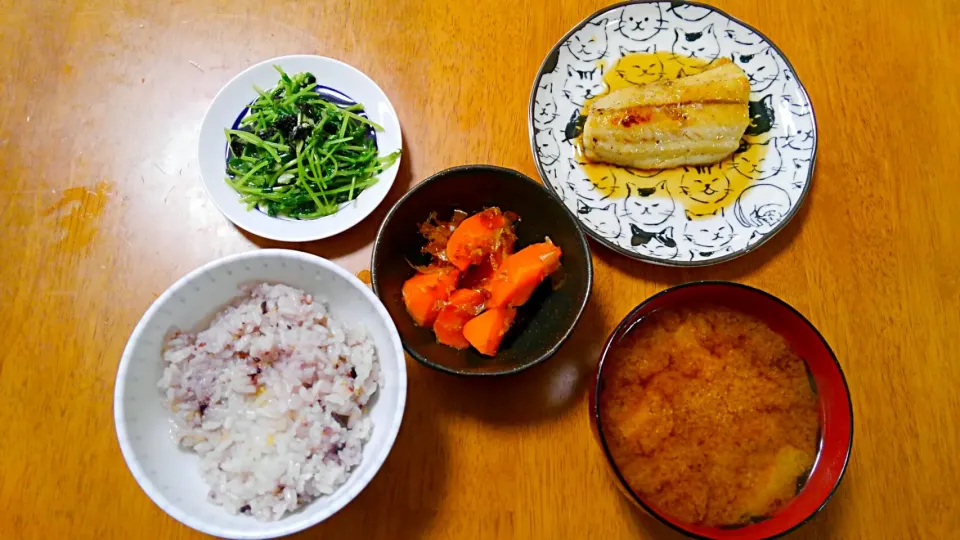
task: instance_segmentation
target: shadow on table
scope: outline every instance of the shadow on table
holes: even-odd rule
[[[394,446],[383,466],[367,487],[347,506],[324,522],[291,537],[300,540],[313,540],[367,538],[388,538],[400,540],[421,538],[430,526],[443,495],[447,491],[449,452],[437,422],[437,416],[429,401],[410,397],[407,402],[403,423]],[[409,380],[409,397],[429,393],[428,385],[414,377]],[[408,360],[408,369],[416,369],[412,360]]]
[[[660,540],[681,540],[689,538],[665,525],[650,515],[641,510],[624,496],[621,495],[620,500],[624,515],[629,516],[634,532],[634,537],[639,538],[646,538]]]
[[[235,226],[245,237],[260,248],[280,248],[300,250],[333,260],[348,256],[363,249],[374,241],[379,228],[390,209],[409,189],[413,182],[412,165],[409,153],[403,153],[396,179],[384,199],[371,214],[349,229],[330,238],[308,242],[289,243],[272,240],[261,237]]]
[[[692,281],[707,280],[716,280],[739,281],[757,269],[765,265],[786,249],[799,234],[811,210],[812,200],[809,195],[796,214],[784,228],[754,251],[730,261],[713,266],[680,268],[655,265],[631,259],[616,253],[591,239],[591,248],[596,257],[621,272],[634,278],[671,286]]]
[[[559,415],[578,402],[591,383],[594,371],[605,336],[603,321],[596,306],[596,301],[592,298],[588,303],[578,325],[571,336],[558,353],[541,364],[514,375],[487,377],[457,377],[421,367],[421,376],[433,390],[429,399],[437,401],[436,406],[459,411],[491,423],[518,424],[540,421]]]

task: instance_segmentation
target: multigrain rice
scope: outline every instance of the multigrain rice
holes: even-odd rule
[[[210,488],[209,499],[233,514],[244,512],[264,521],[275,520],[318,497],[329,494],[346,481],[352,469],[360,463],[363,443],[370,437],[373,426],[364,409],[379,386],[379,366],[374,345],[364,329],[342,324],[329,314],[326,305],[294,287],[262,283],[246,288],[246,295],[218,314],[208,328],[194,334],[173,330],[163,348],[164,373],[159,383],[165,405],[172,411],[172,434],[181,447],[199,453],[201,473]]]

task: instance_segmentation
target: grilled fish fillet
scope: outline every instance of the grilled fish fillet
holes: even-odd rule
[[[583,147],[586,158],[592,161],[643,169],[661,169],[687,165],[703,165],[718,162],[736,150],[749,122],[748,106],[750,90],[749,81],[741,68],[729,61],[699,74],[651,84],[620,89],[594,101],[589,109],[583,130]]]

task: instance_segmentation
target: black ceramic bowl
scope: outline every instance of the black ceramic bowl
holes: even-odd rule
[[[516,373],[543,361],[555,353],[572,332],[588,301],[592,283],[592,263],[587,241],[575,218],[565,206],[540,184],[519,172],[494,166],[470,165],[444,170],[417,184],[392,208],[379,229],[373,249],[371,268],[373,289],[387,308],[399,331],[405,350],[418,361],[430,367],[453,374],[489,376]],[[419,227],[433,211],[441,219],[448,219],[457,208],[471,214],[492,206],[519,214],[517,249],[542,241],[547,236],[562,249],[563,276],[557,287],[548,279],[536,291],[529,301],[518,309],[517,317],[495,357],[486,357],[471,349],[461,351],[438,343],[430,329],[417,327],[405,310],[401,290],[403,283],[416,273],[411,264],[427,264],[430,258],[420,252],[425,242],[419,233]]]

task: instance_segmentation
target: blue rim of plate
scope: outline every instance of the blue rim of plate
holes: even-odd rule
[[[778,46],[764,34],[752,26],[714,6],[692,1],[675,1],[669,1],[671,10],[681,6],[692,6],[708,10],[742,26],[757,35],[778,54],[794,76],[795,82],[807,101],[810,111],[814,135],[810,164],[805,183],[797,202],[783,218],[770,231],[753,244],[735,252],[713,259],[694,261],[677,261],[654,258],[624,248],[603,237],[586,225],[578,218],[581,228],[594,240],[617,253],[633,259],[661,266],[676,267],[698,267],[709,266],[729,261],[753,252],[784,229],[798,212],[805,202],[811,187],[815,169],[818,145],[816,114],[808,93],[788,58]],[[575,33],[599,16],[625,6],[655,3],[668,3],[664,0],[629,0],[610,5],[598,10],[587,16],[560,38],[550,50],[541,64],[533,82],[528,107],[528,133],[532,155],[542,182],[552,194],[563,202],[563,198],[549,182],[538,155],[535,138],[536,132],[534,123],[535,103],[538,87],[543,76],[553,72],[559,62],[559,51]]]

